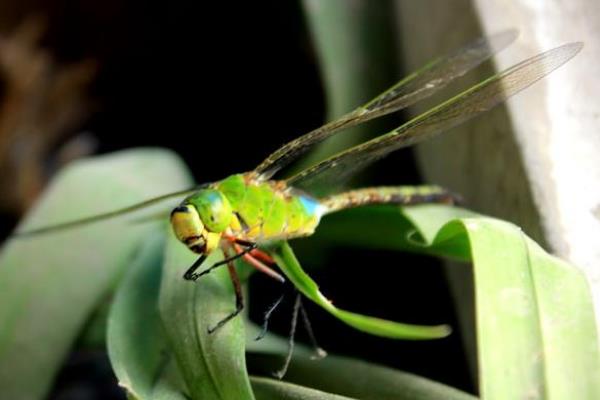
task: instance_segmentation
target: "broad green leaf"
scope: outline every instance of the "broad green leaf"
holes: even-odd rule
[[[159,375],[156,380],[151,397],[146,398],[149,400],[190,400],[189,396],[185,394],[186,390],[186,385],[174,358],[170,358]]]
[[[69,350],[97,304],[104,299],[128,265],[139,246],[148,233],[157,228],[156,224],[133,224],[128,216],[120,219],[33,237],[8,240],[0,252],[0,367],[0,399],[39,399],[44,397]],[[158,195],[188,187],[191,181],[185,167],[172,152],[154,149],[139,149],[76,162],[67,167],[55,178],[47,191],[21,227],[33,228],[83,217],[124,206]]]
[[[476,214],[462,208],[441,206],[429,207],[406,207],[414,213],[422,210],[426,215],[417,226],[395,206],[385,206],[371,206],[352,209],[329,215],[324,218],[313,237],[306,239],[302,247],[314,248],[326,243],[357,246],[379,250],[399,250],[417,253],[448,257],[462,261],[470,261],[469,242],[460,237],[453,237],[451,241],[439,241],[435,247],[427,246],[431,241],[443,224],[451,220],[464,217],[470,217]],[[347,234],[352,231],[352,235]]]
[[[591,298],[586,281],[579,271],[560,260],[547,254],[516,227],[508,223],[490,218],[469,218],[447,224],[438,235],[466,234],[469,238],[474,264],[481,391],[484,398],[521,398],[527,396],[554,398],[600,398],[600,359]]]
[[[548,254],[514,225],[457,208],[431,205],[405,208],[383,207],[376,211],[370,209],[350,210],[341,218],[331,218],[323,222],[324,232],[317,234],[315,239],[328,240],[331,232],[337,232],[336,243],[357,246],[364,243],[369,247],[378,247],[372,240],[385,226],[385,222],[406,220],[412,223],[415,234],[409,237],[405,234],[395,238],[387,238],[378,248],[410,250],[462,259],[472,259],[475,277],[477,330],[481,392],[484,398],[600,398],[600,358],[590,291],[584,277],[578,269]],[[364,218],[370,211],[374,216],[369,224]],[[343,236],[343,230],[353,234]],[[343,223],[343,229],[337,223]]]
[[[305,273],[287,242],[281,242],[273,248],[272,254],[280,268],[300,292],[327,311],[347,324],[359,330],[375,335],[389,338],[402,339],[429,339],[446,337],[450,332],[448,325],[428,326],[405,324],[354,313],[336,307],[320,292],[316,283]]]
[[[323,359],[314,360],[304,356],[298,356],[294,358],[284,379],[298,385],[306,386],[326,392],[363,400],[432,400],[436,399],[453,400],[475,400],[475,396],[460,391],[456,389],[416,375],[366,362],[345,357],[331,355]],[[283,357],[270,354],[248,354],[248,360],[250,369],[252,374],[268,374],[272,371],[280,368]]]
[[[216,332],[210,334],[206,331],[235,309],[233,288],[226,267],[220,268],[203,277],[196,282],[185,281],[182,277],[186,269],[198,258],[169,232],[167,243],[159,301],[159,310],[171,349],[176,359],[191,395],[195,399],[219,399],[223,400],[236,399],[254,399],[246,371],[244,349],[245,337],[242,317],[238,316],[229,322]],[[219,252],[214,252],[205,262],[201,269],[219,260],[223,255]]]
[[[109,315],[107,339],[109,355],[115,374],[119,380],[119,385],[125,389],[131,397],[138,399],[151,399],[156,391],[167,392],[166,388],[162,387],[165,382],[160,378],[172,357],[162,330],[158,309],[158,295],[160,286],[164,238],[159,232],[148,237],[139,255],[130,266],[126,276],[116,295]],[[181,389],[177,390],[173,389],[173,396],[181,395]]]
[[[112,300],[110,296],[103,299],[97,306],[93,313],[87,321],[85,326],[81,332],[77,342],[78,347],[85,349],[106,349],[106,337],[108,316]]]
[[[355,400],[347,397],[327,393],[317,390],[284,382],[277,380],[265,378],[253,377],[252,380],[252,384],[257,400]]]

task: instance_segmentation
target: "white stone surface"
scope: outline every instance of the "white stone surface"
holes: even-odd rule
[[[596,298],[596,305],[600,304],[600,42],[600,2],[584,0],[558,1],[526,0],[514,1],[478,0],[476,6],[485,32],[492,32],[508,26],[517,26],[521,32],[521,38],[512,51],[523,57],[572,41],[584,41],[584,48],[578,56],[539,85],[510,101],[509,107],[516,134],[525,163],[546,238],[553,251],[581,268],[591,280]],[[497,58],[499,66],[506,67],[512,62],[505,52]]]
[[[406,72],[413,70],[432,58],[458,46],[483,33],[493,33],[509,28],[519,29],[520,38],[495,58],[499,71],[526,58],[568,42],[583,41],[585,45],[582,52],[564,66],[511,100],[506,105],[460,128],[461,133],[453,133],[419,146],[418,152],[421,165],[427,180],[445,185],[465,195],[470,206],[485,213],[513,221],[552,252],[579,267],[589,278],[596,306],[597,321],[600,321],[600,5],[598,0],[547,1],[543,0],[419,0],[396,0],[396,20],[399,26],[400,48]],[[462,87],[483,78],[486,74],[475,73]]]

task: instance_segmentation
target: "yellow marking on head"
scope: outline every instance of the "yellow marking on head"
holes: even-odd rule
[[[196,242],[201,237],[204,230],[204,226],[195,208],[190,205],[183,205],[174,209],[171,214],[171,223],[176,237],[187,245],[192,241]]]

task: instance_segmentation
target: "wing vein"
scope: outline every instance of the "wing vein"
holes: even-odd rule
[[[278,171],[303,154],[312,147],[342,130],[381,116],[401,110],[431,95],[444,87],[449,83],[479,65],[484,61],[513,42],[517,36],[517,31],[509,30],[487,37],[482,37],[453,52],[432,61],[416,72],[410,75],[367,103],[335,120],[324,125],[284,145],[266,158],[254,171],[263,179],[269,179]]]
[[[460,124],[489,110],[526,88],[565,63],[579,52],[582,47],[582,43],[570,43],[532,57],[489,78],[428,111],[414,118],[398,128],[388,133],[339,153],[287,179],[289,185],[300,187],[307,184],[314,184],[315,179],[334,179],[339,182],[342,178],[362,168],[371,162],[383,157],[391,152],[420,142]]]

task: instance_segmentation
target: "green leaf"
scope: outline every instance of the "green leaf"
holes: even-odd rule
[[[191,398],[185,394],[186,390],[186,385],[179,369],[173,357],[171,358],[164,367],[157,379],[153,389],[152,396],[147,398],[143,398],[142,400],[188,400]]]
[[[290,366],[284,380],[300,385],[311,387],[322,391],[364,400],[431,400],[435,399],[456,400],[474,400],[475,396],[460,391],[456,389],[416,375],[370,363],[339,356],[330,355],[326,358],[318,360],[313,360],[307,357],[295,357]],[[248,360],[252,374],[267,374],[281,367],[283,357],[269,354],[249,354]]]
[[[323,222],[324,234],[317,233],[317,238],[328,240],[328,232],[339,232],[335,243],[356,246],[366,242],[367,246],[376,245],[371,238],[378,237],[379,230],[385,228],[385,222],[406,219],[411,222],[421,241],[411,240],[405,235],[395,238],[387,238],[379,248],[410,250],[462,259],[472,259],[475,277],[477,330],[481,392],[484,398],[525,398],[529,397],[566,398],[600,398],[600,358],[591,296],[587,281],[578,269],[547,253],[514,225],[454,207],[429,205],[403,208],[381,207],[369,225],[364,218],[371,209],[351,210],[344,215],[343,229],[353,235],[343,235],[340,226],[335,226],[341,218],[328,219]]]
[[[536,393],[541,397],[570,398],[600,398],[600,362],[591,296],[586,281],[580,272],[557,258],[550,256],[512,224],[488,218],[469,218],[445,226],[439,235],[450,234],[459,229],[469,236],[474,261],[477,310],[478,343],[481,377],[481,390],[483,395],[495,398],[517,398]]]
[[[378,336],[397,339],[429,339],[446,337],[450,332],[448,325],[428,326],[404,324],[354,313],[337,308],[320,292],[316,283],[305,273],[287,242],[282,242],[274,247],[272,253],[278,265],[300,292],[337,318],[356,329]]]
[[[156,233],[148,237],[141,252],[129,268],[127,275],[117,293],[109,314],[107,340],[110,359],[119,383],[128,393],[132,397],[140,399],[151,399],[166,398],[167,394],[174,396],[183,396],[181,392],[186,390],[184,385],[178,388],[167,385],[168,381],[163,379],[163,374],[172,357],[163,333],[158,310],[158,297],[161,278],[162,258],[164,246],[164,238],[162,234]],[[157,391],[163,394],[159,396],[153,396]]]
[[[467,210],[456,207],[437,206],[433,207],[406,207],[413,213],[421,212],[425,214],[424,218],[420,219],[417,225],[395,206],[370,206],[347,210],[328,215],[323,220],[313,236],[304,240],[301,247],[314,248],[325,243],[356,246],[378,250],[396,250],[447,257],[462,261],[470,261],[469,243],[464,237],[453,237],[444,242],[440,239],[434,248],[428,245],[434,238],[441,226],[450,220],[477,215]],[[352,231],[352,235],[347,234]]]
[[[129,217],[34,237],[14,239],[5,244],[0,253],[0,365],[0,398],[13,399],[42,399],[49,389],[56,374],[83,326],[99,302],[105,298],[131,260],[140,243],[149,232],[156,229],[156,224],[133,224]],[[168,151],[152,149],[139,149],[72,163],[58,175],[33,211],[27,217],[21,228],[33,228],[83,217],[134,203],[158,195],[188,187],[191,181],[185,167],[178,158]]]
[[[252,377],[252,385],[256,395],[257,400],[354,400],[350,398],[327,393],[317,390],[280,381],[266,378]]]
[[[233,288],[226,267],[219,268],[195,282],[185,281],[182,277],[186,269],[198,258],[178,241],[169,229],[159,302],[159,309],[171,350],[174,354],[191,395],[195,399],[254,399],[246,370],[244,350],[245,337],[242,316],[237,316],[211,335],[206,331],[235,309]],[[201,269],[219,260],[223,255],[219,252],[214,252],[207,259]]]

